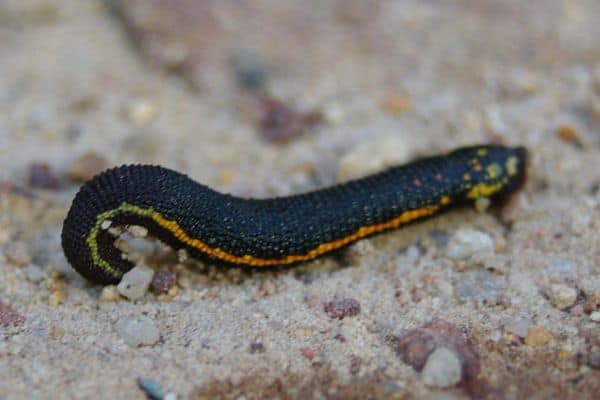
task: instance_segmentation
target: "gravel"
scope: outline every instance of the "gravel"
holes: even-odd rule
[[[460,360],[456,354],[450,350],[444,347],[439,347],[429,356],[425,365],[422,371],[422,378],[424,383],[429,386],[444,388],[453,386],[459,383],[461,379],[462,369]]]
[[[130,300],[136,300],[142,298],[147,291],[153,279],[154,271],[151,269],[143,265],[138,265],[123,275],[121,280],[117,287],[120,294]]]
[[[494,247],[492,237],[486,233],[477,230],[469,229],[460,229],[459,228],[448,243],[447,254],[450,258],[457,259],[465,259],[476,254],[483,253],[493,253]]]
[[[115,330],[128,345],[134,347],[145,345],[153,345],[158,342],[160,336],[159,331],[152,319],[145,316],[141,316],[137,317],[126,317],[119,320],[115,325]]]

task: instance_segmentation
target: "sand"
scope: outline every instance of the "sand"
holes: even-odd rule
[[[10,0],[0,3],[0,399],[42,398],[146,399],[142,386],[160,398],[421,398],[440,399],[487,398],[592,399],[600,389],[600,62],[600,7],[597,1],[452,1],[381,1],[273,2],[172,2],[170,12],[163,1]],[[504,209],[484,213],[463,209],[362,241],[340,253],[291,269],[264,273],[229,270],[180,257],[156,243],[133,238],[126,242],[141,253],[139,263],[177,275],[165,294],[146,293],[136,301],[118,295],[117,289],[90,284],[69,267],[59,243],[62,222],[79,185],[73,162],[90,151],[109,164],[154,163],[177,169],[216,189],[242,196],[262,197],[304,192],[394,164],[467,144],[492,142],[527,146],[532,157],[527,185]],[[285,142],[274,142],[264,137],[264,95],[298,111]],[[321,119],[308,125],[302,115],[317,111]],[[248,88],[260,81],[261,89],[240,88],[240,78]]]

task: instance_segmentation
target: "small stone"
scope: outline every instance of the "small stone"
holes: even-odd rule
[[[31,263],[32,259],[27,246],[24,242],[18,241],[14,241],[6,244],[4,248],[4,253],[10,262],[18,266],[23,266],[27,265]]]
[[[506,283],[502,277],[483,269],[475,269],[464,272],[454,283],[454,292],[457,297],[463,300],[472,300],[477,299],[493,301],[497,296],[501,295],[504,290]]]
[[[382,106],[385,111],[392,115],[396,116],[400,116],[405,114],[411,110],[412,106],[409,98],[400,96],[393,95],[385,98],[382,102]]]
[[[489,208],[491,205],[491,201],[489,198],[485,197],[480,197],[475,200],[475,208],[477,212],[482,213],[486,212]]]
[[[139,377],[137,380],[138,387],[143,391],[150,400],[164,400],[164,395],[163,390],[159,383],[151,378],[145,378]]]
[[[65,300],[65,295],[63,291],[59,290],[55,290],[50,294],[49,299],[49,304],[52,306],[57,306],[63,304]]]
[[[555,307],[561,310],[567,309],[572,306],[575,302],[577,298],[578,293],[576,289],[563,284],[552,284],[548,292],[548,296]]]
[[[587,364],[592,368],[596,369],[600,369],[600,351],[599,351],[589,354],[588,357]]]
[[[67,171],[68,178],[75,182],[84,182],[89,180],[101,172],[107,169],[109,166],[108,162],[105,157],[95,152],[87,152],[75,160],[70,166]]]
[[[502,335],[501,331],[497,330],[495,330],[491,332],[490,336],[490,340],[496,343],[500,341],[502,337]]]
[[[277,288],[275,284],[272,280],[266,279],[268,280],[263,281],[259,290],[259,292],[262,296],[266,297],[274,294],[277,293]]]
[[[582,143],[580,135],[577,128],[572,125],[568,124],[562,124],[557,128],[556,133],[559,139],[563,141],[568,142],[578,147],[582,147]]]
[[[61,181],[52,170],[49,165],[41,163],[35,163],[30,165],[29,169],[29,173],[28,182],[31,187],[53,190],[59,189],[61,185]]]
[[[483,232],[471,229],[459,229],[453,236],[448,245],[447,253],[450,258],[457,259],[464,259],[479,253],[493,253],[494,249],[494,245],[491,236]]]
[[[236,73],[238,84],[242,87],[248,89],[256,89],[263,86],[267,77],[267,70],[264,59],[260,54],[248,49],[243,49],[233,56],[233,64]]]
[[[310,361],[311,359],[312,361],[315,356],[315,353],[313,349],[309,348],[304,348],[302,351],[302,355],[307,359]]]
[[[479,356],[471,342],[465,338],[461,328],[444,320],[434,320],[422,326],[408,332],[398,339],[397,351],[404,362],[410,365],[418,371],[422,371],[435,349],[445,348],[452,352],[460,360],[462,385],[473,398],[488,398],[491,390],[489,382],[482,376]]]
[[[553,340],[553,336],[550,332],[543,328],[538,326],[533,327],[529,328],[527,336],[525,338],[525,344],[532,347],[539,347],[543,346],[547,344]]]
[[[135,238],[146,238],[148,235],[148,229],[145,227],[136,225],[132,225],[128,227],[127,231]]]
[[[266,349],[263,343],[259,342],[253,342],[250,344],[249,351],[252,354],[259,353],[263,353],[267,350]]]
[[[41,282],[45,277],[45,275],[42,269],[38,266],[34,264],[30,264],[25,268],[26,278],[30,281],[36,283]]]
[[[423,382],[428,386],[444,388],[454,386],[460,382],[462,373],[461,362],[456,354],[447,348],[445,347],[439,347],[429,356],[425,365],[422,371]]]
[[[575,317],[580,316],[584,314],[584,306],[580,304],[579,305],[575,305],[570,311],[570,315],[575,316]]]
[[[412,150],[406,139],[401,136],[390,136],[375,140],[369,140],[360,144],[353,149],[342,158],[339,163],[337,177],[338,181],[345,181],[363,176],[380,171],[386,168],[407,162],[411,156]]]
[[[350,298],[344,299],[335,299],[331,301],[324,304],[324,310],[327,315],[332,318],[342,319],[348,316],[354,316],[359,314],[361,309],[360,304],[357,300]]]
[[[590,320],[594,322],[600,322],[600,311],[593,311],[590,315]]]
[[[274,142],[283,143],[302,135],[311,129],[323,122],[323,115],[319,110],[315,110],[307,112],[300,112],[290,105],[274,98],[264,97],[261,102],[262,106],[262,117],[260,123],[260,129],[263,136],[267,141]]]
[[[339,124],[345,119],[346,115],[345,111],[339,103],[332,103],[325,106],[323,111],[326,122],[332,125]]]
[[[154,293],[158,295],[168,293],[175,285],[177,281],[177,277],[175,273],[164,269],[160,269],[154,274],[151,285]]]
[[[141,345],[153,345],[160,339],[159,330],[151,319],[145,316],[138,317],[128,317],[120,319],[115,326],[116,331],[127,344],[133,347],[137,347]]]
[[[351,264],[358,264],[365,260],[368,257],[373,256],[376,251],[370,239],[362,239],[353,244],[346,249],[344,253],[344,258]]]
[[[130,300],[136,300],[142,298],[146,292],[153,278],[154,272],[153,270],[143,265],[138,265],[123,275],[121,282],[118,284],[117,288],[120,294]]]
[[[147,124],[157,117],[159,112],[159,108],[157,104],[154,103],[147,99],[141,99],[141,98],[133,101],[128,105],[125,111],[128,120],[132,122],[137,125],[143,125]]]
[[[108,285],[103,287],[100,297],[100,300],[104,302],[114,302],[120,299],[120,295],[116,285]]]
[[[62,327],[56,325],[52,325],[49,332],[50,336],[53,340],[58,340],[62,338],[66,332],[65,331]]]
[[[513,334],[521,338],[526,337],[529,331],[530,326],[532,325],[532,321],[528,319],[522,318],[517,318],[508,322],[504,327],[505,331],[509,333]]]

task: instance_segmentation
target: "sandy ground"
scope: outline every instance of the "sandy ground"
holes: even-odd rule
[[[154,398],[508,398],[593,398],[600,388],[600,107],[600,4],[596,1],[449,1],[340,1],[284,3],[275,1],[229,2],[154,1],[9,0],[0,2],[0,398],[146,398],[138,379],[154,383],[163,394]],[[532,152],[528,186],[504,210],[482,214],[467,208],[361,242],[339,254],[286,271],[260,273],[226,270],[179,258],[155,244],[143,244],[146,264],[175,273],[178,281],[166,295],[149,292],[136,302],[114,295],[115,289],[91,285],[70,268],[59,245],[62,221],[77,189],[72,163],[89,150],[104,158],[108,165],[136,162],[160,164],[185,172],[197,180],[225,192],[258,197],[295,193],[317,188],[391,164],[471,143],[523,144]],[[261,104],[256,93],[238,86],[233,59],[249,55],[265,63],[262,91],[298,110],[318,110],[323,120],[283,143],[272,143],[261,134]],[[138,347],[124,333],[123,324],[140,320],[159,335]],[[324,304],[341,300],[344,318],[336,318]],[[361,312],[343,309],[359,303]]]

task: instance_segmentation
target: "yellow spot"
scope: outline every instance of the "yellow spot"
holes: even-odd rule
[[[484,183],[480,183],[471,188],[467,195],[468,199],[477,199],[481,197],[489,197],[498,192],[503,188],[505,182],[498,182],[494,184]]]
[[[465,173],[463,176],[463,180],[466,181],[472,180],[471,179],[471,177],[469,173]]]
[[[485,148],[479,148],[477,151],[477,155],[481,157],[486,156],[488,154],[488,150]]]
[[[507,159],[506,164],[506,168],[508,175],[512,177],[516,175],[518,171],[518,165],[519,161],[517,157],[513,156],[512,156]]]
[[[502,174],[502,168],[496,163],[492,163],[494,164],[491,164],[486,167],[487,177],[490,179],[498,179]]]
[[[444,196],[446,195],[442,196],[440,200],[440,204],[443,206],[450,204],[451,200],[449,196]]]

